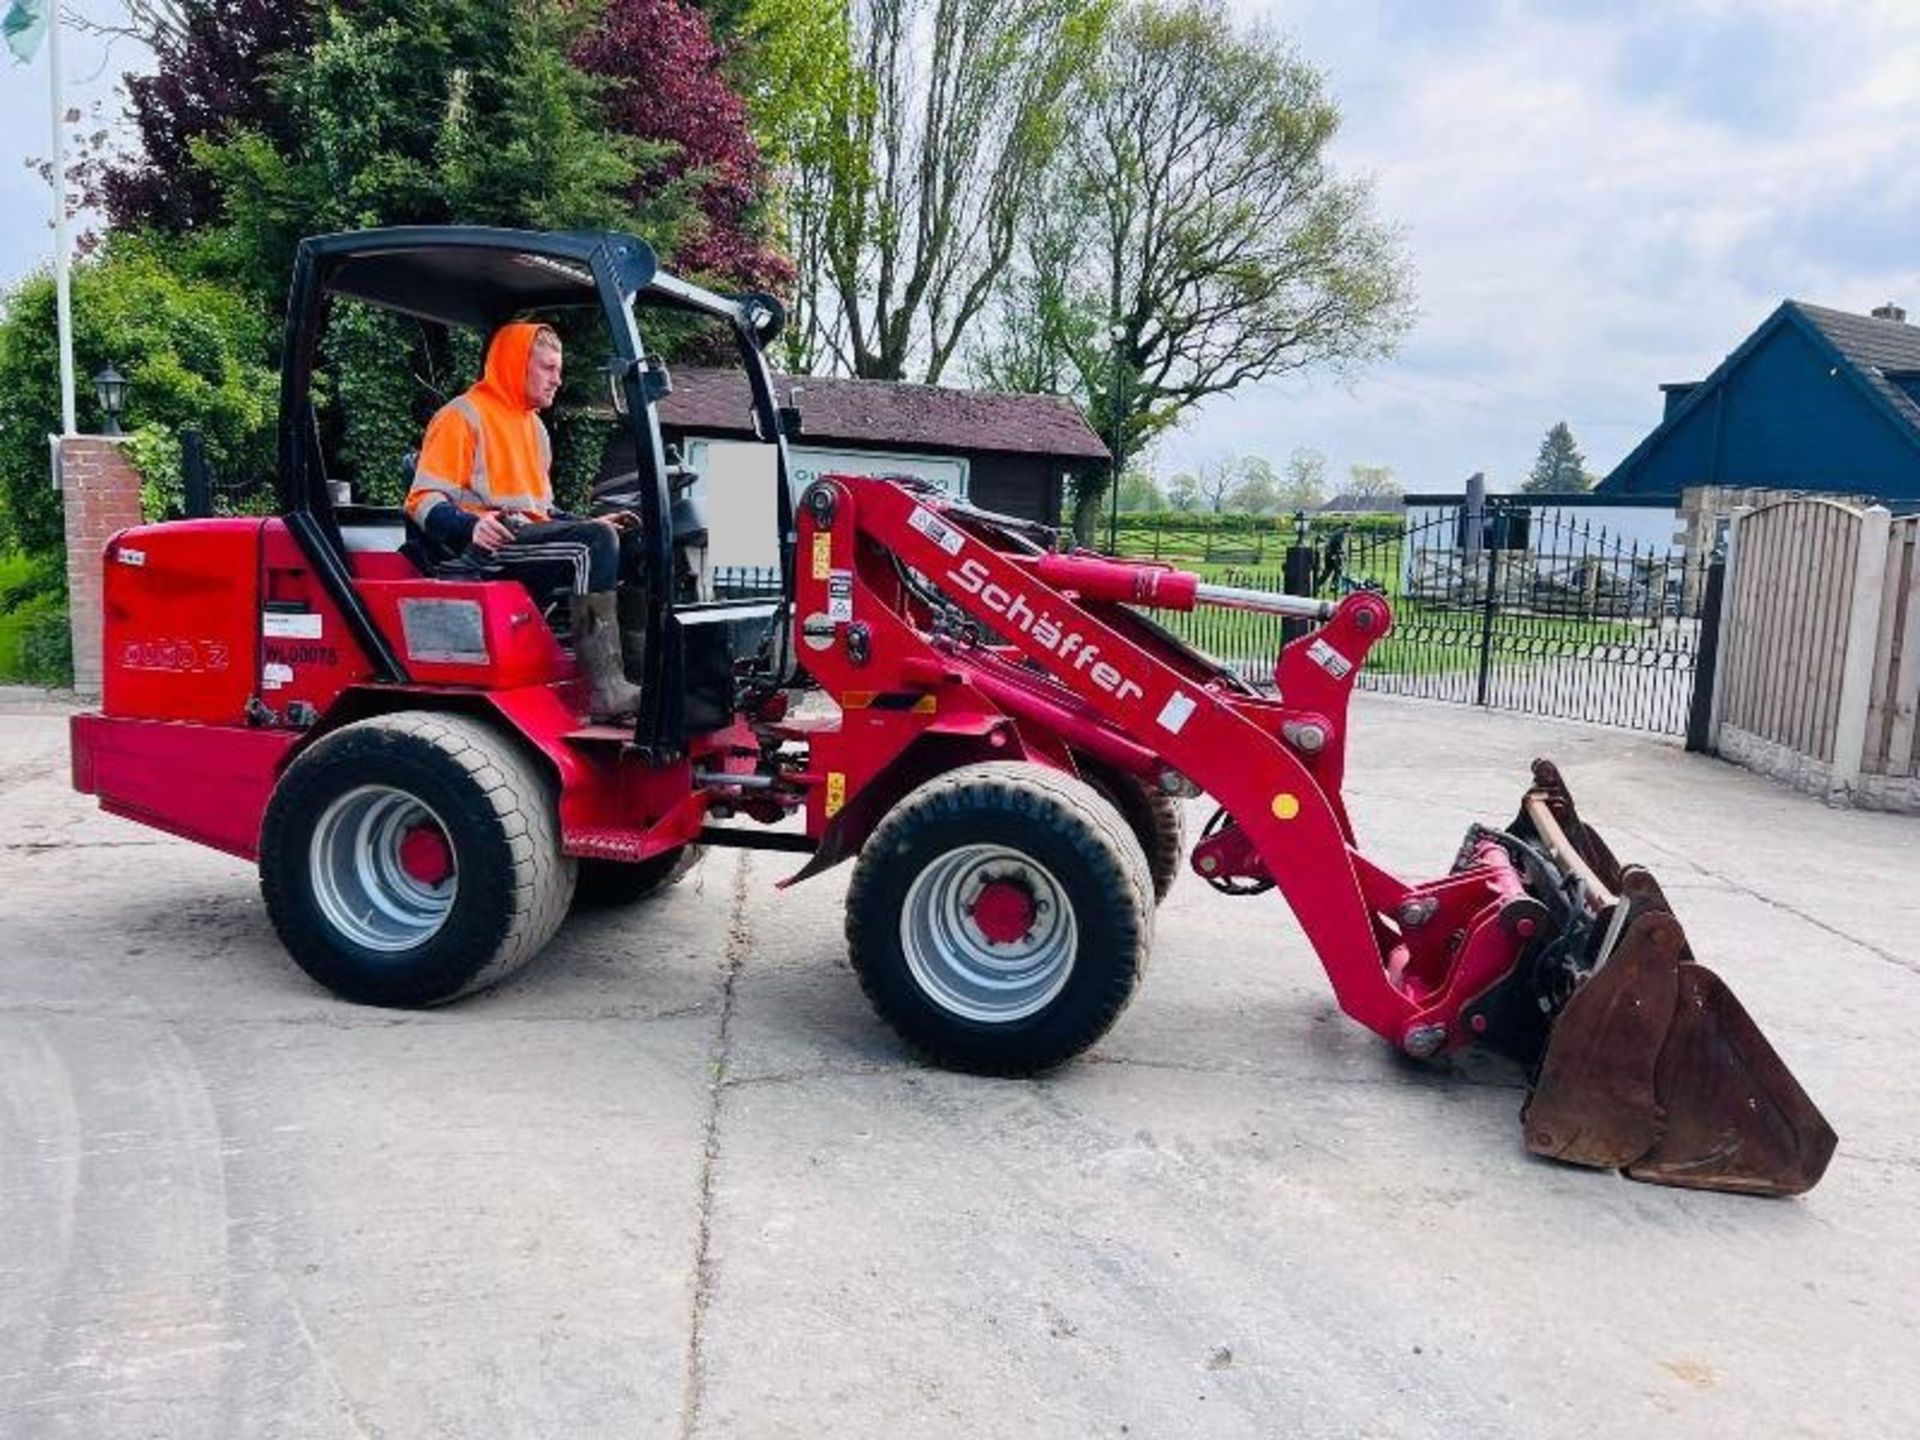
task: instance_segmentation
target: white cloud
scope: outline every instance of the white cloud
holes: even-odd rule
[[[1338,4],[1301,0],[1277,14],[1309,60],[1328,69],[1349,121],[1333,152],[1341,165],[1375,175],[1380,212],[1406,226],[1422,315],[1399,360],[1363,376],[1350,391],[1295,381],[1207,404],[1161,450],[1162,465],[1182,465],[1193,455],[1244,450],[1278,459],[1302,442],[1326,450],[1334,464],[1387,461],[1413,489],[1451,488],[1474,468],[1513,483],[1552,421],[1568,418],[1597,469],[1610,468],[1659,416],[1658,382],[1704,375],[1787,295],[1862,310],[1889,296],[1920,306],[1920,256],[1911,248],[1920,197],[1911,162],[1920,133],[1920,5],[1768,3],[1639,6]]]

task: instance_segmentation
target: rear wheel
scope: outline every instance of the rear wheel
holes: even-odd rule
[[[360,1003],[413,1007],[442,1003],[503,978],[536,955],[563,919],[575,885],[575,863],[561,853],[552,790],[544,775],[503,735],[470,717],[409,711],[356,723],[323,738],[295,762],[277,786],[263,822],[260,867],[264,901],[280,938],[304,971],[343,998]]]
[[[1107,802],[1083,781],[1030,764],[993,763],[963,768],[919,787],[890,811],[863,849],[848,891],[847,931],[853,968],[876,1011],[910,1044],[943,1067],[1014,1076],[1044,1070],[1072,1058],[1103,1035],[1128,1003],[1146,963],[1151,931],[1152,885],[1140,849]]]

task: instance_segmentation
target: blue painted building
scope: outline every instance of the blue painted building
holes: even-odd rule
[[[1785,302],[1704,381],[1661,386],[1667,401],[1663,420],[1596,488],[1601,495],[1673,495],[1698,485],[1769,488],[1872,496],[1900,510],[1920,505],[1920,326],[1907,324],[1904,311],[1889,305],[1862,316],[1790,300]]]

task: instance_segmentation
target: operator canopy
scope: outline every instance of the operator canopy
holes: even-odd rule
[[[315,264],[320,289],[431,322],[484,331],[529,312],[597,305],[596,261],[608,266],[621,292],[648,303],[712,316],[743,325],[765,345],[785,318],[777,300],[763,295],[726,296],[661,271],[654,250],[641,238],[618,231],[536,232],[476,227],[415,226],[339,233],[305,240],[300,245],[300,261]]]

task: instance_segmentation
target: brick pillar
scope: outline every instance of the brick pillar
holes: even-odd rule
[[[102,679],[102,556],[106,543],[116,532],[142,522],[139,477],[118,439],[70,436],[59,441],[60,482],[64,497],[68,587],[75,690],[84,697],[99,697]]]

